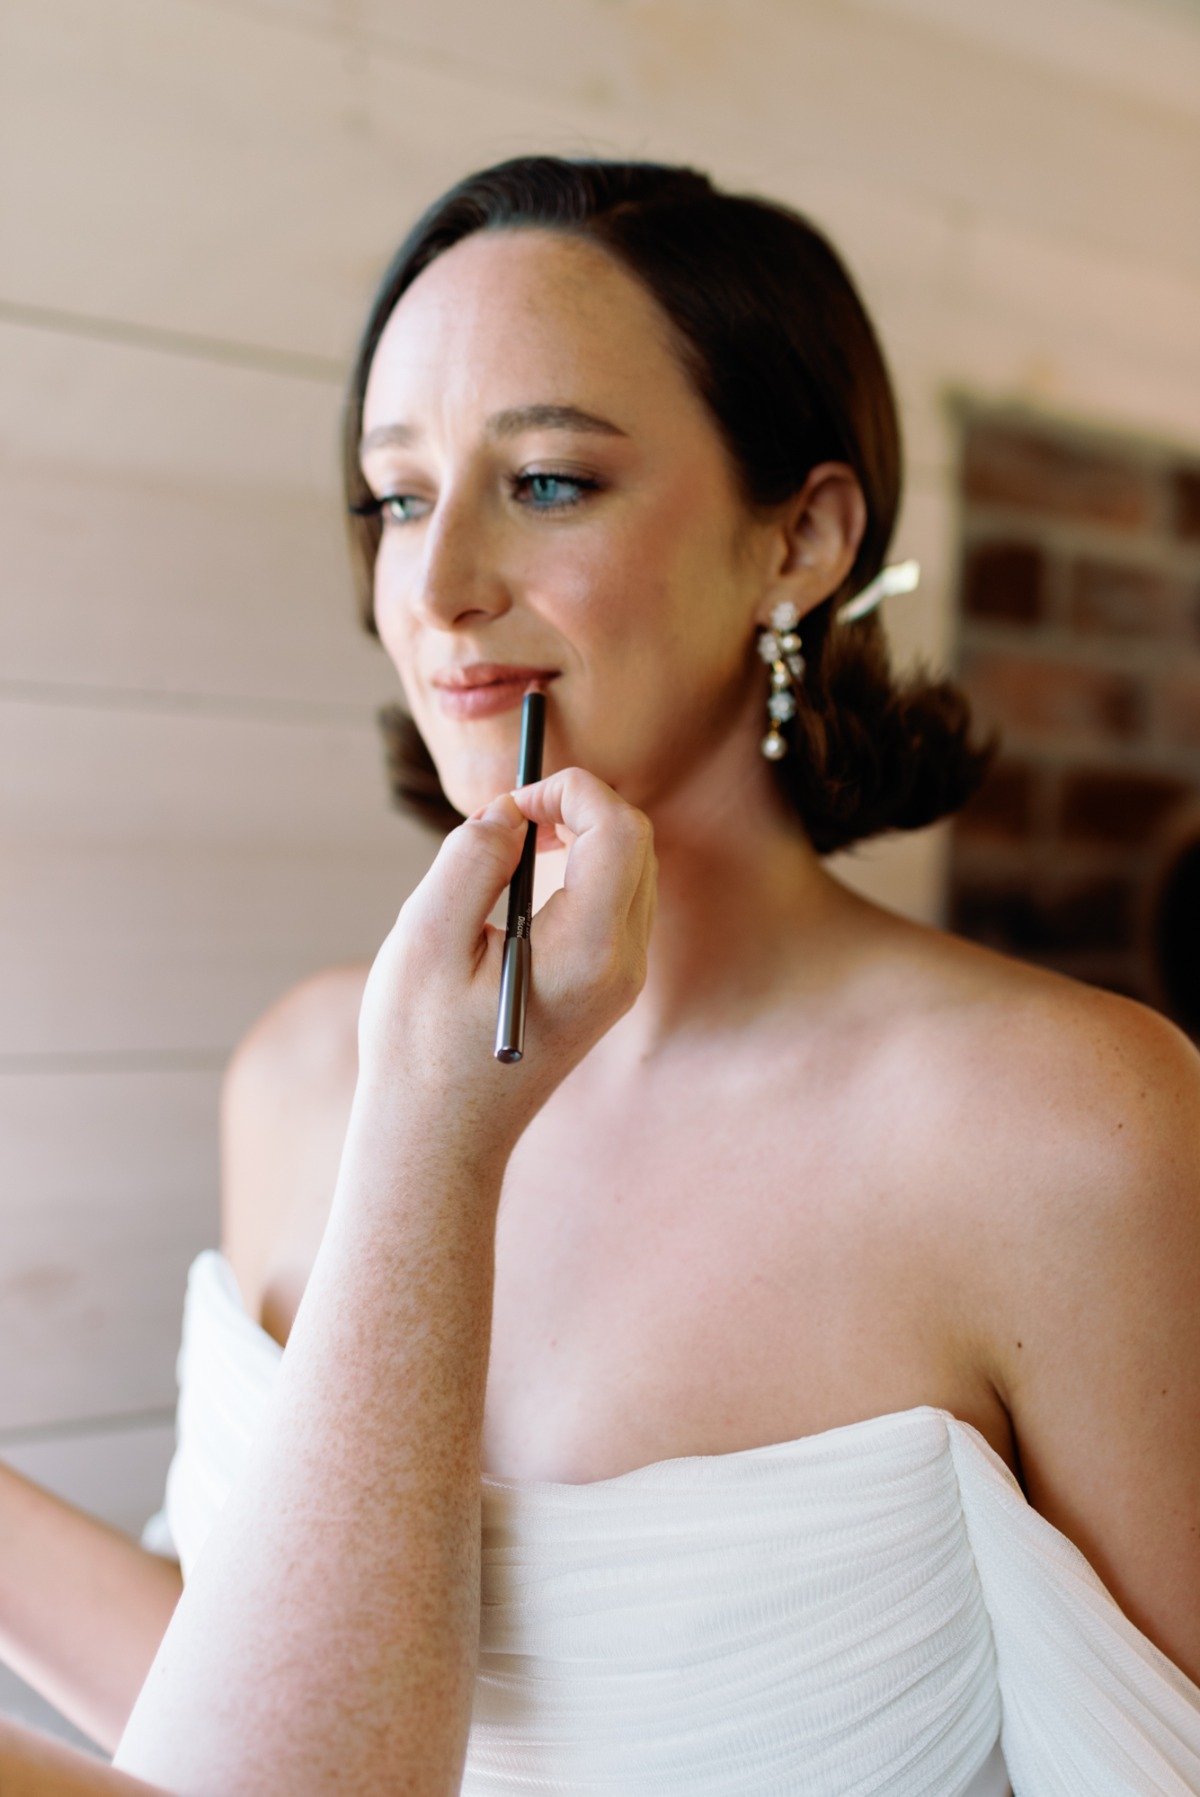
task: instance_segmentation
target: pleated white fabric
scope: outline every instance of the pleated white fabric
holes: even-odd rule
[[[655,1797],[1007,1797],[1065,1797],[1194,1797],[1200,1790],[1200,1691],[1127,1619],[1078,1549],[1029,1506],[1009,1470],[976,1429],[929,1405],[786,1442],[724,1455],[677,1458],[585,1485],[483,1480],[481,1654],[462,1796]],[[177,1443],[162,1510],[145,1526],[144,1544],[178,1556],[186,1578],[245,1460],[283,1352],[246,1312],[231,1267],[216,1250],[204,1250],[190,1269],[178,1369]]]

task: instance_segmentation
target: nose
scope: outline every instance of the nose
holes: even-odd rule
[[[485,518],[467,494],[456,496],[443,494],[424,521],[419,552],[409,569],[409,607],[415,619],[432,627],[449,628],[463,620],[494,617],[509,609],[510,603]]]

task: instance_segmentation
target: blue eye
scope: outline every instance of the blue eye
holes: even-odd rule
[[[405,523],[413,521],[407,516],[394,514],[391,507],[405,505],[413,496],[400,494],[373,496],[349,507],[350,515],[362,518],[381,518],[384,523]]]
[[[523,490],[528,492],[535,483],[547,483],[557,487],[567,487],[575,489],[574,496],[548,505],[534,505],[533,510],[562,510],[581,503],[586,492],[597,490],[599,483],[592,480],[547,472],[533,472],[515,478],[509,483],[514,493]]]
[[[587,478],[539,471],[510,478],[508,485],[514,497],[533,492],[536,486],[542,496],[525,507],[536,513],[561,512],[583,503],[587,494],[599,490],[601,482]],[[407,524],[418,520],[414,515],[395,508],[403,508],[414,500],[414,495],[395,493],[370,498],[351,507],[351,514],[360,517],[380,517],[384,524]],[[545,486],[573,489],[571,495],[564,498],[545,498]]]
[[[385,524],[400,524],[413,522],[412,515],[391,508],[401,508],[411,502],[414,496],[401,494],[383,496],[378,500],[376,508],[380,513]]]

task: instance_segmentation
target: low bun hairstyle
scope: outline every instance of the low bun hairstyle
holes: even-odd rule
[[[894,528],[902,483],[902,448],[893,388],[877,337],[847,269],[823,235],[797,211],[759,197],[725,193],[691,167],[528,155],[468,175],[426,209],[400,246],[381,280],[357,350],[343,412],[343,469],[350,546],[362,626],[375,636],[374,567],[381,521],[355,511],[371,498],[358,461],[365,390],[375,348],[400,295],[437,256],[476,230],[539,227],[583,237],[602,246],[649,291],[671,322],[680,359],[723,439],[748,510],[772,509],[800,490],[811,468],[827,459],[847,463],[859,479],[866,506],[866,526],[853,564],[841,586],[800,620],[805,669],[785,757],[766,765],[818,854],[829,854],[888,831],[920,828],[960,808],[979,786],[999,744],[996,733],[981,746],[970,743],[971,710],[961,688],[922,669],[902,683],[894,677],[878,613],[845,623],[835,613],[880,572]],[[445,832],[463,820],[440,786],[434,762],[412,719],[399,704],[379,711],[396,806]]]

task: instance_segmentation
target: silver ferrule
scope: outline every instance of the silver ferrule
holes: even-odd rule
[[[522,1058],[527,997],[531,963],[531,947],[528,935],[507,938],[504,947],[500,984],[496,1037],[494,1055],[501,1062],[516,1062]]]

